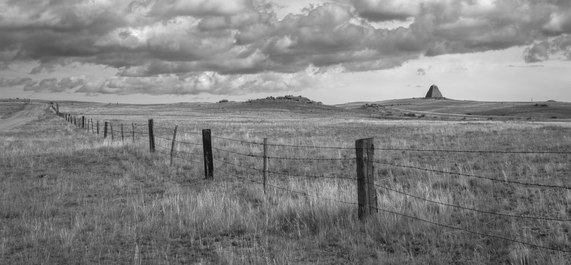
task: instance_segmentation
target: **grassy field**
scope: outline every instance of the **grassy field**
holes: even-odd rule
[[[571,103],[551,101],[543,102],[489,102],[462,100],[414,98],[412,99],[401,99],[372,102],[378,106],[375,110],[385,115],[392,114],[391,116],[401,116],[405,114],[414,114],[427,118],[449,119],[454,120],[462,119],[475,120],[525,120],[532,121],[555,120],[561,120],[570,121],[571,117]],[[349,109],[359,109],[367,102],[355,102],[338,105],[339,107]]]
[[[571,189],[515,184],[519,182],[571,187],[569,154],[509,153],[457,153],[385,150],[380,149],[450,150],[571,151],[571,123],[566,122],[394,120],[380,119],[366,112],[298,105],[248,105],[237,103],[215,104],[198,103],[163,105],[121,105],[69,102],[60,104],[60,111],[84,115],[89,119],[113,122],[114,141],[75,127],[49,110],[46,104],[34,103],[18,107],[2,108],[0,124],[18,124],[0,130],[0,250],[0,264],[480,264],[569,264],[571,254],[539,248],[486,236],[499,236],[549,248],[571,251]],[[466,229],[479,234],[453,229],[382,211],[363,222],[357,220],[354,141],[365,137],[375,137],[378,208],[444,225]],[[203,180],[200,129],[212,129],[215,163],[214,180]],[[263,137],[276,146],[268,147],[269,156],[294,159],[269,159],[269,186],[265,194],[260,184],[262,159],[234,154],[261,154]],[[158,152],[150,155],[145,134],[147,118],[154,118]],[[177,159],[170,167],[168,150],[174,125],[178,127]],[[122,123],[128,136],[133,123],[137,131],[135,143],[129,138],[122,142],[117,131]],[[288,145],[344,147],[339,149],[292,147]],[[461,172],[464,176],[444,174],[435,171]],[[27,119],[23,125],[9,119]],[[466,175],[498,179],[493,181]],[[444,204],[479,210],[466,210]],[[228,140],[237,139],[253,143]]]

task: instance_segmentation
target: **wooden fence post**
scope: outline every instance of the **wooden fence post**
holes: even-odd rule
[[[149,119],[148,122],[149,134],[149,138],[150,152],[153,153],[155,152],[155,142],[153,128],[153,119]]]
[[[135,142],[135,126],[133,122],[132,124],[132,140],[134,144]]]
[[[93,120],[91,119],[90,118],[91,126],[91,133],[94,134],[95,133],[94,128]]]
[[[264,138],[263,143],[263,183],[264,195],[266,192],[267,172],[268,157],[267,156],[267,138]]]
[[[110,123],[109,124],[111,135],[111,140],[114,141],[114,131],[112,126],[112,122]]]
[[[175,125],[173,136],[172,142],[171,145],[170,159],[170,163],[171,167],[173,165],[173,161],[175,145],[177,132],[178,125]]]
[[[123,144],[124,141],[124,130],[122,122],[120,128],[121,126],[121,138]]]
[[[97,135],[101,134],[100,133],[99,119],[98,121],[97,119]]]
[[[375,176],[374,165],[374,138],[368,138],[366,139],[361,139],[356,141],[356,158],[357,168],[358,216],[359,220],[363,220],[373,213],[377,213],[377,199],[374,181]]]
[[[82,116],[81,119],[81,128],[84,129],[85,129],[85,116]]]
[[[107,133],[108,123],[109,122],[105,121],[104,126],[104,130],[103,134],[104,140],[107,136]]]
[[[203,145],[204,163],[205,179],[213,179],[213,156],[212,152],[211,135],[211,130],[209,129],[203,129],[202,131]]]

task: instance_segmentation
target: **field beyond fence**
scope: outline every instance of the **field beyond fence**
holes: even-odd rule
[[[152,119],[144,123],[126,123],[102,120],[60,112],[54,106],[54,111],[71,124],[110,143],[140,146],[156,156],[162,156],[171,166],[190,165],[195,168],[201,167],[204,179],[216,179],[232,176],[246,185],[253,184],[261,186],[264,192],[272,191],[319,200],[329,203],[345,204],[356,210],[358,219],[364,222],[373,215],[382,215],[386,218],[400,218],[448,230],[471,234],[484,240],[497,240],[507,244],[515,244],[571,261],[571,247],[569,239],[571,190],[569,178],[557,179],[542,177],[523,179],[510,176],[502,171],[483,173],[476,173],[458,166],[446,169],[433,163],[467,155],[476,155],[481,157],[557,157],[562,161],[568,161],[571,154],[568,142],[555,149],[533,149],[522,143],[519,149],[495,149],[437,148],[428,148],[377,146],[374,138],[357,139],[342,146],[332,146],[289,144],[269,138],[262,138],[258,141],[221,135],[209,128],[200,130],[187,128],[181,125],[166,126]],[[432,190],[450,191],[458,188],[451,185],[457,182],[470,189],[477,187],[499,187],[508,191],[523,189],[530,197],[524,199],[544,198],[545,207],[527,209],[517,205],[510,205],[510,198],[494,198],[505,203],[500,209],[489,209],[457,203],[454,195],[434,194],[426,189],[425,194],[412,193],[410,185],[416,185],[409,180],[401,181],[411,173],[422,174],[429,179],[447,178],[451,180],[433,182]],[[306,181],[331,181],[345,185],[353,185],[355,192],[352,198],[297,189],[274,180],[295,179]],[[497,218],[508,220],[506,224],[517,225],[521,233],[503,234],[485,230],[488,222]],[[385,152],[393,152],[405,156],[412,154],[419,159],[434,162],[422,166],[414,163],[383,157]],[[470,226],[456,222],[446,222],[446,218],[438,216],[440,212],[448,216],[460,215],[470,219]],[[427,209],[429,214],[401,210],[420,208]],[[316,174],[312,166],[318,167],[322,174]],[[393,200],[397,200],[402,207],[394,207]],[[563,167],[567,170],[570,164],[563,162]],[[510,165],[519,169],[521,165]],[[385,201],[392,201],[388,206]],[[489,195],[481,191],[483,196]]]

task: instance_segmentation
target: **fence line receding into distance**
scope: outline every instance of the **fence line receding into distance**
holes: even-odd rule
[[[445,224],[425,219],[409,213],[405,213],[380,207],[377,197],[378,192],[389,192],[419,201],[469,212],[518,219],[527,219],[558,222],[571,222],[571,219],[549,216],[539,216],[523,215],[485,210],[435,200],[384,185],[375,184],[376,172],[376,165],[459,177],[480,179],[504,184],[538,188],[545,192],[556,190],[571,191],[570,186],[525,182],[435,169],[384,162],[375,158],[375,150],[384,151],[419,152],[498,154],[537,154],[570,155],[571,151],[565,150],[550,151],[486,150],[454,150],[432,149],[378,148],[374,147],[374,138],[356,140],[354,147],[314,146],[306,145],[272,144],[267,137],[260,142],[215,135],[210,129],[204,129],[200,132],[192,131],[183,131],[177,124],[173,128],[157,127],[153,119],[148,119],[145,131],[140,124],[131,123],[131,127],[120,123],[121,135],[121,142],[126,144],[125,135],[130,135],[133,143],[137,143],[146,137],[150,153],[168,155],[171,167],[175,160],[185,163],[192,162],[203,163],[205,179],[213,179],[220,172],[232,176],[244,182],[249,182],[262,185],[265,194],[267,189],[329,201],[356,206],[359,220],[363,220],[380,212],[448,229],[525,245],[529,247],[562,253],[571,254],[571,246],[543,246],[526,241],[493,234],[487,234],[457,226]],[[271,175],[312,179],[356,181],[357,196],[353,202],[323,197],[303,191],[299,191],[269,183],[268,180]],[[319,175],[297,174],[269,170],[269,160],[300,162],[306,161],[319,162],[348,162],[353,161],[356,169],[356,178],[337,175]],[[300,149],[351,150],[355,151],[355,156],[339,158],[317,157],[291,157],[270,155],[269,147],[278,147]],[[103,139],[109,140],[108,130],[111,130],[111,141],[115,141],[112,122],[88,119],[86,124],[86,117],[59,112],[59,105],[52,106],[56,114],[75,126],[94,135],[100,135],[100,123],[104,122]],[[257,153],[253,152],[246,153],[226,149],[213,144],[213,139],[246,145],[262,147]],[[227,157],[236,156],[246,159],[259,159],[263,167],[259,168],[244,165],[226,160],[218,155],[224,153]],[[260,175],[261,180],[246,178],[232,172],[232,168],[240,168]],[[203,138],[201,142],[193,142],[186,139],[181,140],[176,137],[185,134]],[[200,148],[198,153],[181,148],[181,146]],[[156,129],[169,133],[157,134]],[[163,140],[156,143],[156,139]]]

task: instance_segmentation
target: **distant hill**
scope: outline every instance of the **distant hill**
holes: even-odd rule
[[[322,103],[321,102],[317,102],[305,97],[299,96],[285,95],[287,96],[277,97],[269,96],[269,97],[258,99],[251,99],[245,102],[248,103],[296,103],[309,104],[313,104],[322,105]]]
[[[429,116],[447,116],[486,117],[503,119],[508,118],[513,118],[541,120],[571,119],[571,103],[550,101],[544,102],[493,102],[471,101],[444,99],[438,99],[415,98],[411,99],[400,99],[371,102],[355,102],[336,105],[338,107],[351,110],[386,111],[409,112]]]
[[[234,109],[239,110],[262,110],[267,109],[285,111],[293,111],[302,113],[325,112],[345,112],[345,109],[327,105],[321,103],[302,96],[297,96],[288,95],[276,97],[270,96],[265,98],[251,99],[244,102],[232,102],[223,100],[209,106],[210,108],[230,110]]]

